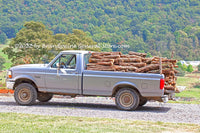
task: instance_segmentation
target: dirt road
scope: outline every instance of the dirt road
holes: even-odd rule
[[[46,103],[37,102],[34,106],[20,106],[16,104],[14,98],[9,96],[10,97],[4,96],[0,96],[0,112],[12,112],[30,114],[48,115],[69,116],[92,117],[112,118],[123,119],[139,120],[152,121],[173,122],[178,123],[191,123],[200,124],[200,105],[190,104],[171,104],[169,103],[165,104],[161,104],[157,102],[149,102],[144,106],[139,108],[135,111],[122,111],[117,109],[114,103],[114,100],[110,98],[94,97],[85,97],[69,98],[65,97],[59,98],[53,98],[50,102]]]

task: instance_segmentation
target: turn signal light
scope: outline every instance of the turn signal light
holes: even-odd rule
[[[8,71],[8,78],[12,78],[12,71]]]
[[[164,79],[160,79],[160,88],[161,90],[164,89],[165,82]]]

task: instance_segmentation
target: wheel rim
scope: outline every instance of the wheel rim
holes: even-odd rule
[[[28,102],[29,101],[31,97],[31,93],[29,89],[25,88],[24,88],[20,90],[18,94],[18,97],[20,101],[24,102]]]
[[[134,100],[133,96],[129,93],[123,93],[122,95],[121,93],[120,100],[120,104],[125,107],[129,107],[133,104]]]

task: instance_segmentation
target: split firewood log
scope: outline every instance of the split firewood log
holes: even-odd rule
[[[150,70],[152,71],[148,71],[148,73],[160,74],[160,70]]]
[[[118,71],[124,70],[135,71],[137,70],[137,67],[131,66],[115,66],[115,69]]]
[[[139,53],[131,51],[130,50],[129,55],[135,55],[140,56],[145,58],[147,54],[145,53]]]
[[[93,63],[102,62],[108,62],[113,61],[114,63],[115,59],[108,59],[110,58],[106,59],[105,58],[103,59],[99,59],[93,58],[89,58],[89,63]]]
[[[114,62],[114,59],[113,61],[105,62],[97,62],[97,65],[103,65],[108,66],[112,66]]]
[[[118,58],[119,62],[119,63],[128,62],[141,62],[141,59],[135,58]]]
[[[166,60],[162,60],[162,62],[166,62],[177,63],[177,60],[173,59],[164,59]]]
[[[104,56],[98,55],[91,55],[91,58],[102,59],[103,57]]]
[[[87,66],[96,66],[96,63],[88,63]]]
[[[146,66],[146,63],[119,63],[119,65],[124,66],[132,66],[140,68]]]
[[[93,67],[89,66],[88,65],[87,70],[91,70],[104,71],[104,70],[107,71],[115,71],[116,70],[114,66],[106,66],[100,65],[96,65],[96,67]]]
[[[155,70],[159,69],[159,64],[150,64],[150,65],[137,69],[136,73],[137,72],[143,72],[141,73],[146,72],[153,70]]]
[[[180,67],[177,65],[172,66],[175,68],[176,68]]]
[[[152,59],[152,61],[158,61],[159,63],[160,57],[154,56]]]
[[[167,69],[163,69],[162,72],[164,74],[170,74],[174,72],[174,69],[168,68]]]
[[[143,58],[141,56],[133,55],[120,55],[121,58]]]
[[[97,63],[99,60],[100,59],[92,58],[90,57],[89,59],[89,63]]]
[[[162,62],[162,69],[171,68],[172,69],[173,68],[173,64],[169,63],[168,64],[164,63],[164,65]]]
[[[151,64],[152,60],[151,58],[142,58],[142,62],[146,63],[147,64]]]
[[[102,57],[107,58],[115,59],[120,57],[120,55],[107,55]]]
[[[174,68],[174,72],[176,75],[179,71],[175,69]]]
[[[175,87],[171,86],[165,86],[164,89],[167,90],[175,90]]]
[[[159,64],[159,61],[151,61],[151,64]]]
[[[169,77],[165,77],[165,82],[168,82],[170,78]]]

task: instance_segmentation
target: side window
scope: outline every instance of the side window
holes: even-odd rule
[[[85,54],[84,57],[84,68],[86,71],[87,67],[88,62],[89,64],[89,59],[91,55],[92,54]]]
[[[52,68],[57,68],[57,67],[56,63],[57,65],[59,62],[60,68],[67,69],[75,69],[76,67],[76,55],[72,54],[64,54],[62,55],[53,63]]]

